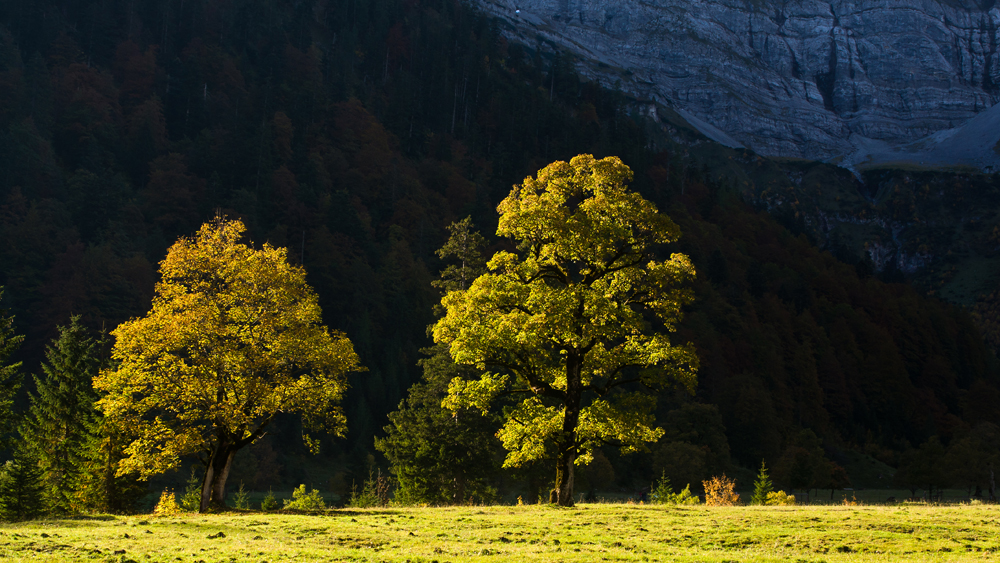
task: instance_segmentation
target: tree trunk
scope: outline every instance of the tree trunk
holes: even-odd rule
[[[560,438],[557,442],[558,451],[555,487],[550,494],[550,502],[562,506],[570,507],[574,506],[573,495],[575,460],[577,454],[576,431],[579,422],[580,408],[582,397],[580,377],[581,361],[577,354],[569,354],[567,360],[567,385],[563,427]]]
[[[225,509],[225,486],[233,459],[238,448],[228,440],[220,439],[213,452],[209,462],[203,482],[199,512],[203,513],[212,510]]]

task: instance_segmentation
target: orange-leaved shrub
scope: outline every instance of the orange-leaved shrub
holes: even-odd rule
[[[707,506],[735,506],[739,504],[739,494],[735,492],[735,480],[729,478],[724,473],[721,477],[716,475],[709,480],[703,481],[703,485],[705,492],[705,501]]]

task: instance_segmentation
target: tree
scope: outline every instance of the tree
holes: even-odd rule
[[[773,484],[768,474],[764,461],[762,459],[761,467],[754,485],[754,492],[749,504],[754,505],[763,505],[767,504],[767,498],[770,493],[774,492]]]
[[[55,512],[69,512],[83,509],[82,498],[84,471],[91,457],[91,451],[98,443],[99,414],[93,406],[97,398],[91,383],[101,368],[101,340],[90,336],[78,316],[72,316],[69,326],[58,328],[59,336],[52,346],[47,347],[46,360],[42,363],[43,377],[35,376],[37,394],[32,395],[29,411],[21,426],[22,446],[31,450],[41,469],[48,509]]]
[[[476,381],[453,380],[444,404],[453,410],[472,406],[486,412],[494,399],[505,394],[527,394],[526,399],[504,413],[505,424],[498,434],[508,452],[504,465],[511,468],[550,455],[556,459],[556,480],[549,501],[571,507],[574,465],[589,463],[594,448],[603,443],[616,443],[625,453],[641,449],[664,433],[654,426],[655,397],[634,387],[660,388],[674,381],[693,391],[698,360],[692,345],[672,346],[669,337],[692,295],[682,284],[694,278],[694,269],[686,256],[674,253],[667,261],[656,261],[655,251],[679,238],[679,228],[649,202],[626,188],[632,171],[614,156],[599,160],[583,154],[567,162],[555,162],[523,181],[499,206],[500,218],[497,234],[512,241],[517,250],[496,252],[488,264],[489,271],[475,279],[467,290],[449,291],[441,302],[447,313],[433,328],[434,341],[447,344],[456,363],[492,369]]]
[[[277,413],[300,413],[303,417],[303,440],[315,453],[320,445],[306,432],[323,429],[342,437],[347,426],[339,404],[346,386],[346,372],[361,370],[351,342],[342,334],[323,327],[316,294],[305,281],[305,270],[287,262],[286,250],[264,244],[260,251],[240,242],[246,227],[240,222],[220,218],[202,226],[195,237],[181,239],[170,248],[159,269],[163,280],[157,284],[152,310],[144,317],[121,324],[112,333],[116,338],[111,357],[119,363],[117,369],[101,371],[94,386],[106,394],[97,405],[129,439],[116,473],[121,475],[136,471],[142,479],[178,467],[184,455],[197,454],[206,468],[202,486],[200,511],[224,506],[226,480],[236,451],[262,437]]]
[[[1000,465],[1000,428],[995,424],[988,422],[982,422],[959,438],[953,439],[947,450],[946,459],[946,464],[951,474],[951,479],[954,484],[966,487],[969,498],[975,496],[982,496],[982,487],[988,484],[991,469]]]
[[[386,456],[399,483],[395,499],[414,503],[449,504],[464,502],[470,497],[488,501],[494,494],[493,485],[499,469],[498,453],[502,447],[493,435],[498,424],[495,416],[485,415],[473,408],[454,412],[442,407],[442,399],[447,395],[449,382],[457,377],[466,380],[481,377],[481,372],[473,367],[456,365],[445,345],[439,344],[421,351],[429,356],[419,361],[423,371],[423,381],[410,387],[408,398],[401,402],[398,410],[389,414],[390,425],[384,427],[386,437],[376,439],[375,446]],[[482,250],[486,240],[474,229],[470,217],[449,226],[451,236],[437,254],[450,262],[431,285],[446,291],[466,290],[473,280],[486,271]]]
[[[916,490],[926,486],[926,500],[933,501],[935,487],[940,488],[949,484],[949,476],[946,470],[945,460],[946,450],[936,435],[931,437],[918,448],[910,449],[901,456],[900,466],[893,479],[896,483],[909,489],[912,495],[916,497]]]
[[[11,521],[17,521],[35,518],[42,513],[44,508],[42,474],[36,459],[32,457],[28,451],[20,449],[15,452],[14,460],[6,462],[4,466],[0,467],[0,518]]]
[[[19,371],[22,362],[8,363],[11,355],[16,351],[25,337],[14,333],[13,316],[8,314],[5,310],[0,309],[0,450],[7,449],[10,443],[9,435],[13,429],[15,418],[13,406],[15,397],[22,381]],[[0,300],[3,295],[3,287],[0,285]]]

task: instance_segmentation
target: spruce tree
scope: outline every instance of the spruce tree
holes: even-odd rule
[[[0,450],[6,450],[10,445],[10,435],[14,429],[15,417],[13,408],[15,396],[21,385],[20,362],[13,362],[9,363],[10,357],[17,349],[24,339],[24,335],[16,335],[14,331],[14,318],[4,310],[0,308]],[[3,287],[0,285],[0,301],[3,296]]]
[[[29,450],[19,449],[15,455],[15,459],[0,467],[0,518],[10,521],[18,521],[32,519],[43,513],[43,493],[42,472]]]
[[[764,461],[762,460],[761,467],[754,486],[754,493],[750,502],[751,505],[766,505],[768,494],[774,492],[773,484],[769,477]]]
[[[29,411],[20,429],[25,446],[38,461],[42,476],[48,508],[53,512],[62,513],[84,509],[82,497],[85,469],[93,465],[94,449],[98,446],[100,417],[93,405],[97,398],[91,383],[101,366],[101,340],[90,335],[77,316],[73,316],[68,327],[59,327],[59,337],[46,350],[46,360],[42,363],[43,376],[34,376],[37,393],[32,395]]]
[[[500,442],[494,436],[498,421],[471,408],[454,414],[440,405],[450,383],[456,377],[466,379],[479,376],[476,369],[454,364],[446,345],[439,345],[421,350],[427,357],[419,361],[423,371],[422,382],[413,385],[397,411],[389,414],[390,425],[385,427],[386,437],[376,440],[376,447],[386,456],[399,483],[396,499],[403,502],[439,504],[463,503],[472,497],[479,501],[490,500],[495,492],[491,485],[499,471]],[[486,241],[474,228],[470,217],[449,226],[451,237],[436,254],[449,262],[433,285],[445,292],[466,290],[473,280],[486,270],[482,251]]]

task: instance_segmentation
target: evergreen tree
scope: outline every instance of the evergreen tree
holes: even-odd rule
[[[91,385],[101,366],[101,350],[102,340],[89,335],[78,316],[72,316],[69,326],[58,328],[59,336],[47,350],[46,359],[42,364],[43,376],[34,376],[37,394],[31,396],[30,410],[22,424],[21,433],[24,444],[38,461],[49,510],[62,513],[84,509],[82,499],[84,469],[93,464],[94,450],[100,442],[99,435],[100,417],[94,406],[97,397]]]
[[[0,309],[0,450],[9,448],[9,437],[14,425],[15,418],[13,406],[15,396],[21,384],[22,380],[19,370],[21,363],[17,362],[8,363],[11,355],[22,343],[24,336],[14,334],[13,316],[8,314],[4,309]],[[0,285],[0,301],[3,296],[3,287]]]
[[[419,362],[423,370],[423,381],[410,388],[408,398],[402,401],[397,411],[389,414],[390,425],[384,427],[388,436],[376,440],[376,448],[383,452],[399,482],[397,500],[416,503],[447,504],[463,502],[471,497],[480,500],[489,500],[495,493],[491,485],[499,471],[500,442],[493,436],[499,421],[474,409],[464,409],[454,414],[440,405],[451,381],[456,378],[468,379],[479,375],[477,369],[454,364],[446,345],[439,344],[421,351],[428,356]],[[445,292],[466,290],[473,280],[485,271],[485,261],[481,253],[486,241],[474,228],[470,218],[449,225],[451,236],[444,246],[437,251],[438,256],[451,262],[432,284]]]
[[[36,459],[26,450],[18,450],[13,461],[8,461],[0,470],[0,518],[10,521],[17,521],[31,519],[40,515],[43,510],[43,491],[42,472]]]
[[[120,514],[133,512],[138,502],[146,493],[148,488],[145,482],[139,480],[135,474],[116,476],[118,462],[125,458],[124,448],[127,443],[118,429],[102,415],[98,420],[86,451],[85,468],[81,471],[80,492],[80,500],[82,507],[99,512]]]
[[[761,467],[754,486],[754,492],[750,502],[753,505],[763,505],[767,504],[767,496],[774,491],[773,484],[768,475],[767,468],[762,459]]]

